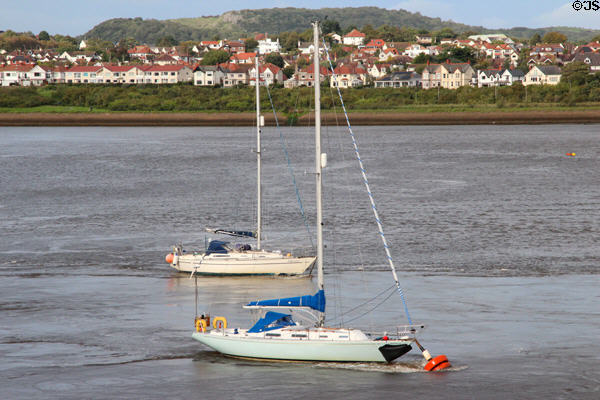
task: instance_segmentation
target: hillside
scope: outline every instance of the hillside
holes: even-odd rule
[[[586,41],[599,34],[600,30],[563,27],[553,27],[533,29],[522,27],[489,30],[481,26],[472,26],[450,21],[444,21],[438,18],[432,18],[402,10],[390,10],[374,7],[359,7],[357,8],[328,8],[316,9],[288,8],[230,11],[218,16],[164,20],[133,18],[121,18],[108,20],[96,26],[84,35],[85,38],[98,38],[115,42],[123,38],[133,38],[142,43],[156,43],[161,37],[172,36],[178,41],[191,40],[206,40],[217,36],[221,38],[235,38],[242,37],[258,32],[273,34],[288,31],[303,31],[309,28],[311,20],[328,18],[340,22],[342,29],[353,26],[360,27],[369,24],[376,27],[386,24],[398,27],[406,27],[431,31],[449,28],[458,33],[470,31],[479,33],[502,32],[513,37],[527,39],[536,33],[543,35],[550,31],[558,31],[567,35],[570,41]]]

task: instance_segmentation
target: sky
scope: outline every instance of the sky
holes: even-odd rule
[[[50,34],[81,35],[106,19],[135,17],[165,19],[219,15],[227,11],[249,8],[294,7],[314,8],[375,6],[390,9],[403,9],[414,12],[419,12],[423,15],[473,25],[481,25],[487,28],[509,28],[517,26],[536,27],[559,26],[569,26],[585,28],[600,29],[600,11],[573,10],[573,0],[555,0],[420,0],[317,0],[292,1],[280,0],[255,0],[250,3],[246,1],[221,0],[214,2],[203,0],[105,0],[98,2],[75,0],[0,0],[0,30],[29,31],[36,33],[46,29]],[[600,6],[600,0],[593,0],[596,4]]]

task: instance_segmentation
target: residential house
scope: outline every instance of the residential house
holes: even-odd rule
[[[245,44],[243,41],[239,40],[225,40],[222,48],[230,53],[235,54],[244,53],[245,51]]]
[[[310,64],[304,68],[296,71],[292,77],[284,82],[284,88],[291,88],[301,86],[305,86],[312,87],[314,83],[314,64]],[[320,66],[320,81],[322,82],[329,76],[331,76],[331,71],[327,68],[323,66]]]
[[[595,72],[600,72],[600,53],[580,53],[575,56],[573,60],[574,61],[582,62],[586,64],[590,67],[590,72],[594,73]]]
[[[191,82],[193,79],[193,72],[191,68],[184,64],[179,64],[175,65],[154,65],[144,68],[144,83],[161,84],[174,84],[182,82]]]
[[[262,40],[258,40],[258,50],[259,54],[261,54],[280,53],[282,48],[280,44],[278,38],[276,41],[272,41],[271,38],[266,38]]]
[[[430,45],[433,43],[433,39],[431,36],[417,35],[415,36],[417,43],[426,45]]]
[[[381,51],[379,54],[379,60],[382,61],[386,61],[391,58],[393,59],[394,58],[400,55],[400,53],[397,48],[390,47]]]
[[[210,50],[217,50],[222,48],[223,46],[223,41],[201,41],[200,44],[200,46],[207,48]]]
[[[76,65],[66,70],[65,71],[65,83],[81,84],[82,83],[97,83],[97,78],[98,74],[103,67],[101,66],[80,66]]]
[[[380,50],[387,49],[387,46],[384,40],[382,39],[372,39],[365,45],[364,46],[364,47],[369,48],[379,49]]]
[[[225,72],[223,70],[220,66],[197,66],[194,70],[194,85],[199,86],[208,86],[221,85],[225,76]]]
[[[155,53],[151,50],[149,46],[144,45],[140,45],[128,50],[128,54],[131,60],[132,59],[138,59],[144,62],[148,62],[154,57]]]
[[[267,85],[271,85],[277,82],[282,83],[284,79],[283,70],[277,66],[271,63],[267,63],[259,66],[259,83],[263,86]],[[249,80],[249,84],[254,87],[256,83],[256,66],[252,66],[252,68],[248,70]]]
[[[500,86],[509,86],[516,82],[522,82],[525,76],[524,72],[519,69],[509,69],[504,69],[500,77]]]
[[[421,75],[415,72],[394,72],[379,79],[375,80],[375,87],[380,88],[389,88],[412,87],[417,87],[421,86]]]
[[[463,86],[470,85],[475,75],[475,72],[469,63],[445,63],[443,64],[428,64],[423,71],[422,76],[422,87],[426,89],[438,87],[453,89]]]
[[[234,64],[254,64],[257,53],[255,52],[244,52],[246,53],[241,53],[233,54],[230,58],[230,62]]]
[[[342,37],[342,40],[343,44],[348,45],[358,46],[363,45],[366,37],[366,35],[356,29],[354,29]]]
[[[368,71],[363,66],[356,64],[341,64],[334,69],[334,74],[331,78],[330,82],[330,86],[344,88],[357,87],[365,85],[367,82]]]
[[[419,44],[413,44],[408,47],[407,47],[403,53],[403,55],[409,56],[410,57],[414,59],[416,57],[421,54],[430,55],[430,50],[425,47]]]
[[[478,87],[500,86],[501,75],[503,71],[500,69],[484,69],[477,71],[476,82]]]
[[[76,51],[70,52],[64,51],[58,58],[62,60],[65,60],[71,63],[89,63],[93,61],[100,61],[101,57],[94,52],[82,51]]]
[[[525,76],[522,84],[526,86],[531,85],[539,85],[543,84],[552,85],[556,85],[560,82],[561,76],[561,71],[560,67],[556,66],[539,66],[535,65],[537,66],[533,66]]]
[[[483,41],[489,43],[500,41],[501,41],[508,44],[514,43],[514,41],[504,34],[500,33],[495,33],[493,34],[486,34],[472,35],[468,37],[470,39],[474,41]]]
[[[371,66],[366,68],[370,76],[377,79],[382,77],[386,75],[391,72],[391,65],[386,63],[376,63]]]
[[[555,57],[563,55],[565,52],[565,47],[561,44],[541,44],[533,47],[530,51],[530,56],[550,57]]]
[[[222,64],[220,65],[225,75],[223,79],[223,87],[230,87],[240,85],[247,85],[249,80],[248,70],[253,66],[250,64],[239,64],[230,63],[226,64]]]
[[[175,58],[168,54],[162,54],[156,57],[155,56],[153,63],[156,64],[163,66],[166,65],[173,65],[178,64],[178,62]]]

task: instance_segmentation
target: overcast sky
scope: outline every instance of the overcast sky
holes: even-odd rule
[[[505,0],[501,1],[479,0],[339,0],[327,1],[305,0],[301,2],[281,0],[256,0],[252,2],[227,0],[214,1],[198,0],[106,0],[99,2],[76,0],[0,0],[0,30],[29,31],[36,33],[45,30],[52,34],[60,33],[76,36],[84,33],[101,22],[111,18],[124,17],[135,17],[164,19],[218,15],[226,11],[248,8],[295,7],[317,8],[322,7],[343,7],[376,6],[389,9],[396,9],[400,8],[430,16],[472,25],[481,25],[490,28],[565,26],[600,29],[600,11],[575,11],[572,6],[573,1],[555,0]]]

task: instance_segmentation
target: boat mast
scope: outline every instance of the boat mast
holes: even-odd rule
[[[261,233],[262,227],[261,210],[262,202],[261,179],[261,138],[260,103],[260,94],[259,83],[260,79],[258,54],[256,54],[255,61],[255,65],[256,73],[255,77],[256,95],[256,111],[257,143],[257,147],[256,151],[257,157],[257,230],[256,234],[257,238],[257,249],[261,250]]]
[[[313,22],[314,52],[314,68],[313,75],[314,79],[315,101],[315,156],[316,178],[316,201],[317,215],[316,219],[317,229],[317,258],[318,290],[324,290],[323,267],[323,233],[322,228],[323,224],[322,209],[322,178],[321,145],[320,84],[319,44],[319,21]],[[324,312],[321,311],[318,325],[323,326],[325,317]]]

